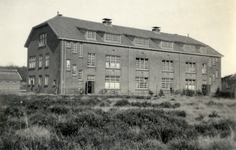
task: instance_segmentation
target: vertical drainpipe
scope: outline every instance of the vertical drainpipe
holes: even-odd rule
[[[181,70],[181,66],[180,53],[179,54],[179,91],[180,89],[180,82],[181,84],[180,78],[181,74],[180,76]]]
[[[128,76],[128,96],[130,92],[130,46],[128,49],[128,55],[129,63],[128,67],[129,71]]]
[[[60,84],[61,89],[60,87],[61,92],[61,96],[63,93],[63,89],[64,83],[63,79],[64,75],[64,70],[63,63],[64,65],[63,58],[63,40],[61,40],[61,70],[59,71],[61,71],[60,75],[61,73],[60,77],[61,81],[61,86]]]

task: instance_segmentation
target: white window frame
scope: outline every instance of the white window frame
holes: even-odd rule
[[[67,59],[66,62],[66,70],[69,71],[71,70],[70,65],[70,59]]]
[[[83,44],[79,43],[79,57],[83,57]]]
[[[105,89],[120,89],[120,76],[105,76]]]
[[[78,73],[78,80],[83,80],[83,70],[79,70]]]
[[[47,86],[49,85],[49,75],[45,75],[45,79],[44,82],[45,80],[44,85]]]
[[[96,65],[96,54],[94,53],[88,53],[88,57],[87,66],[90,67],[95,67]]]
[[[121,62],[121,57],[120,56],[110,55],[106,55],[106,59],[105,57],[106,61],[105,62],[106,66],[105,64],[106,68],[120,68]]]
[[[41,86],[42,84],[42,76],[38,76],[38,85]]]
[[[194,62],[186,62],[186,73],[196,73],[196,63]]]
[[[72,76],[76,76],[77,74],[77,66],[78,65],[74,64],[72,66]]]
[[[134,42],[135,45],[144,46],[149,46],[149,39],[145,38],[137,37],[135,37]]]
[[[161,41],[161,48],[169,49],[173,49],[173,42],[165,41]]]
[[[174,64],[172,60],[162,60],[162,71],[169,71],[173,72],[174,70]]]
[[[209,77],[209,85],[213,84],[212,83],[211,77]]]
[[[104,39],[106,42],[110,42],[121,43],[121,35],[117,34],[105,33],[104,38]]]
[[[173,78],[162,78],[162,84],[161,82],[162,86],[161,84],[162,89],[169,90],[170,90],[170,87],[173,87]]]
[[[148,85],[149,79],[148,77],[136,77],[135,80],[135,88],[138,89],[148,89]]]
[[[31,68],[35,68],[36,66],[36,56],[30,56],[29,59],[29,66],[30,70]]]
[[[77,43],[73,42],[73,53],[76,54],[77,52]]]
[[[39,35],[39,47],[42,47],[47,45],[47,33],[43,33]]]
[[[194,79],[186,79],[185,82],[186,89],[195,90],[196,88],[196,80]]]
[[[212,81],[215,82],[215,74],[213,72],[212,77]]]
[[[94,31],[88,30],[86,33],[86,38],[92,40],[96,40],[96,32]]]
[[[39,55],[39,68],[42,68],[43,59],[43,55]]]
[[[30,85],[31,85],[31,81],[33,81],[33,85],[35,85],[35,76],[29,76],[29,82],[28,80],[29,84]]]
[[[136,70],[148,70],[149,68],[149,59],[147,58],[136,58],[135,65]]]
[[[202,63],[202,74],[207,74],[207,64],[206,63]]]
[[[48,52],[45,56],[45,67],[49,67],[49,62],[50,56]]]
[[[66,42],[66,47],[69,48],[71,48],[71,42],[69,41]]]

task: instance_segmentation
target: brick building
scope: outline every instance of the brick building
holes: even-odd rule
[[[18,94],[20,89],[20,82],[22,79],[20,75],[16,69],[12,69],[0,68],[0,94]]]
[[[150,31],[139,29],[113,25],[110,19],[106,18],[100,23],[65,17],[59,15],[32,28],[29,36],[25,44],[28,49],[28,90],[34,90],[38,88],[43,92],[51,92],[55,91],[60,94],[68,94],[83,88],[88,93],[93,93],[97,94],[104,90],[114,89],[123,94],[134,94],[147,93],[150,89],[154,94],[161,89],[166,92],[170,91],[170,87],[175,90],[189,89],[198,90],[208,87],[210,92],[214,92],[221,84],[221,59],[222,55],[209,46],[190,37],[173,34],[169,34],[161,32],[159,27],[153,27]]]

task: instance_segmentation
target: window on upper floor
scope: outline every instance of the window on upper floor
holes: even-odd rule
[[[39,47],[46,46],[47,42],[47,33],[42,33],[44,34],[40,34],[39,37]]]
[[[215,80],[215,74],[213,72],[212,77],[213,83]]]
[[[42,84],[42,76],[38,76],[38,85],[41,86]]]
[[[78,80],[83,80],[83,72],[84,71],[80,70],[78,72]]]
[[[212,64],[215,65],[215,58],[213,56],[212,60]]]
[[[196,73],[196,66],[195,62],[186,62],[186,72],[189,73]]]
[[[219,73],[217,69],[216,71],[216,79],[218,79],[219,75]]]
[[[195,51],[195,47],[196,49],[195,45],[193,45],[185,44],[184,46],[184,50],[187,51]]]
[[[217,57],[216,60],[217,64],[219,61]]]
[[[173,49],[173,42],[161,41],[161,46],[162,48]]]
[[[162,84],[161,82],[162,86],[162,89],[170,90],[170,86],[171,88],[173,84],[173,78],[162,78]]]
[[[39,68],[41,68],[42,67],[43,55],[39,55]]]
[[[204,63],[202,65],[202,74],[206,74],[207,72],[207,65],[208,64]]]
[[[107,33],[103,36],[105,36],[105,39],[104,37],[105,41],[112,42],[120,43],[121,41],[121,36],[117,34],[113,34]]]
[[[89,39],[96,40],[96,33],[97,32],[88,30],[86,33],[86,38]]]
[[[69,71],[70,71],[70,60],[68,58],[66,61],[66,70]]]
[[[118,76],[106,76],[105,79],[105,88],[108,89],[120,89],[120,77]]]
[[[212,80],[210,76],[209,78],[209,85],[213,84],[212,83]]]
[[[134,42],[135,45],[144,46],[149,46],[149,39],[139,37],[135,37]]]
[[[66,47],[69,48],[71,48],[71,42],[69,41],[66,42]]]
[[[162,60],[162,71],[173,71],[173,61],[167,60]]]
[[[73,43],[73,53],[75,53],[76,55],[77,51],[77,43]]]
[[[212,58],[210,57],[208,61],[208,66],[211,67],[212,67],[212,62],[211,64],[212,59],[211,61]]]
[[[72,69],[72,76],[76,76],[77,74],[77,65],[75,64],[73,64]]]
[[[35,68],[36,64],[36,57],[34,56],[30,56],[29,59],[29,68]]]
[[[45,67],[49,67],[49,53],[47,53],[45,57]]]
[[[116,56],[108,55],[106,57],[106,68],[120,68],[121,61],[120,56]]]
[[[95,67],[95,54],[93,53],[88,53],[88,64],[87,62],[88,67]]]
[[[81,43],[79,43],[79,57],[83,57],[83,44]]]
[[[149,66],[148,68],[149,65],[149,62],[147,58],[136,58],[136,69],[147,70],[148,70]]]
[[[186,79],[185,81],[186,89],[195,90],[195,81],[196,83],[195,79]]]

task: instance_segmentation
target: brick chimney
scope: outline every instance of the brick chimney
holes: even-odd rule
[[[111,25],[112,21],[111,20],[113,19],[106,18],[101,19],[104,20],[101,22],[105,25]]]
[[[154,26],[153,28],[152,26],[152,30],[155,34],[156,33],[160,34],[160,27]]]

